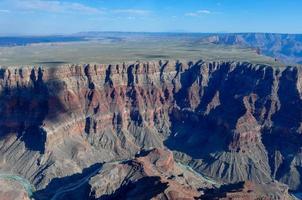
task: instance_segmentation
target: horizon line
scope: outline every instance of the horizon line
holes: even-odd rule
[[[147,34],[271,34],[290,35],[302,35],[302,33],[297,33],[277,32],[260,32],[254,31],[256,32],[250,31],[252,32],[247,31],[233,32],[200,32],[180,31],[113,31],[107,30],[109,31],[82,31],[71,33],[61,33],[41,34],[17,34],[11,33],[13,34],[0,34],[0,38],[7,37],[36,37],[55,36],[77,36],[77,34],[99,33],[122,33]]]

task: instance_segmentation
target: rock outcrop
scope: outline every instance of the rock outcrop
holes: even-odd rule
[[[190,62],[186,63],[162,61],[156,62],[113,65],[66,65],[54,68],[33,68],[29,67],[15,68],[0,68],[0,170],[18,174],[29,180],[37,188],[36,199],[47,196],[48,192],[52,194],[59,190],[59,185],[71,182],[85,172],[93,171],[96,164],[130,159],[140,151],[145,149],[166,147],[173,151],[177,161],[190,166],[196,171],[222,183],[235,183],[248,180],[258,184],[266,183],[277,180],[288,185],[290,189],[296,191],[301,190],[302,142],[301,138],[302,126],[302,80],[301,70],[295,67],[280,69],[247,63],[231,62]],[[166,159],[158,159],[155,163],[157,170],[171,169]],[[113,168],[124,173],[133,166],[125,163]],[[146,158],[141,160],[137,157],[136,162],[149,162],[147,166],[155,164]],[[160,186],[168,180],[156,179]],[[152,169],[149,176],[153,176]],[[169,156],[163,155],[169,160]]]
[[[94,176],[90,181],[91,187],[91,196],[96,199],[189,199],[197,199],[201,194],[200,189],[212,188],[212,185],[209,184],[204,180],[193,173],[174,162],[173,156],[172,152],[167,151],[160,149],[154,149],[150,151],[142,152],[134,159],[119,163],[105,164],[105,165],[98,175]]]
[[[255,184],[251,182],[247,181],[245,182],[241,182],[234,184],[224,185],[217,189],[210,189],[206,191],[204,195],[201,196],[201,199],[209,199],[213,200],[215,199],[226,200],[230,200],[234,199],[239,200],[254,200],[258,199],[269,200],[285,200],[292,199],[292,197],[288,194],[287,187],[279,183],[275,182],[273,182],[265,184]]]

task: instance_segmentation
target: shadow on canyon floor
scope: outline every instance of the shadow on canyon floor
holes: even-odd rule
[[[164,192],[168,185],[167,183],[163,183],[160,181],[160,177],[153,176],[151,177],[144,177],[135,182],[131,182],[123,185],[111,195],[105,195],[100,197],[99,200],[114,200],[135,199],[147,200],[151,199],[161,193]]]
[[[45,149],[46,133],[43,128],[45,119],[54,120],[59,113],[64,111],[64,107],[60,102],[58,95],[62,89],[58,80],[54,80],[50,83],[43,80],[43,71],[42,67],[37,69],[32,69],[30,73],[30,83],[23,86],[18,80],[16,86],[11,86],[9,81],[16,81],[14,80],[9,80],[4,77],[5,70],[1,68],[0,74],[0,78],[4,84],[3,89],[0,95],[0,102],[1,106],[0,113],[0,140],[4,139],[11,134],[17,134],[18,138],[25,143],[26,148],[33,151],[38,151],[43,154]],[[22,81],[24,75],[21,69],[15,71],[17,77]],[[56,69],[53,68],[47,71],[50,71],[49,77],[54,76]],[[48,84],[56,85],[56,87],[51,89],[57,91],[50,91]]]
[[[222,186],[218,188],[214,188],[208,189],[205,190],[203,195],[201,195],[200,199],[208,200],[224,198],[226,197],[226,193],[229,193],[241,191],[244,189],[244,182],[240,182],[236,183],[232,183],[227,185],[222,185]],[[251,192],[253,192],[252,190]]]
[[[55,178],[51,180],[51,181],[44,189],[36,191],[33,195],[33,197],[37,200],[47,200],[53,198],[57,193],[56,199],[73,200],[78,200],[85,199],[89,197],[90,189],[89,181],[91,177],[97,173],[101,168],[103,164],[97,163],[89,167],[84,169],[81,173],[77,173],[69,176],[59,178]]]

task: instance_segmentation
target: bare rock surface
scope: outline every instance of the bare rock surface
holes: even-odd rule
[[[3,200],[30,200],[27,193],[21,185],[12,180],[0,180],[0,199]]]
[[[201,199],[208,199],[233,200],[233,199],[240,200],[254,200],[258,199],[269,200],[283,200],[294,199],[289,194],[287,190],[288,189],[285,185],[275,182],[273,182],[265,184],[256,184],[249,181],[244,181],[246,182],[241,182],[233,184],[225,185],[217,189],[210,189],[206,191],[204,195],[201,196]]]
[[[65,65],[53,68],[11,67],[0,69],[0,167],[1,171],[20,175],[30,181],[38,191],[34,194],[36,199],[47,199],[59,192],[58,196],[64,196],[62,185],[70,186],[80,180],[85,180],[81,186],[83,194],[89,195],[90,187],[98,187],[90,183],[93,179],[96,184],[95,172],[113,162],[132,159],[142,149],[167,148],[173,151],[175,160],[191,167],[196,171],[220,183],[229,184],[248,180],[256,184],[262,184],[277,180],[289,186],[290,190],[301,191],[302,142],[301,138],[302,128],[302,76],[300,68],[292,67],[281,69],[241,62],[177,62],[159,61],[161,62],[136,63],[113,65]],[[170,170],[174,162],[169,162],[170,154],[152,152],[154,156],[136,158],[135,162],[152,168],[142,168],[147,177],[162,177],[157,181],[146,179],[148,185],[158,183],[163,186],[171,181],[171,188],[179,188],[180,182],[163,179],[166,170]],[[124,176],[133,166],[128,163],[107,167]],[[110,187],[104,191],[96,190],[95,195],[117,190]],[[119,186],[121,180],[117,180],[112,187]],[[141,176],[137,171],[133,176]],[[155,158],[157,154],[161,155],[159,159]]]
[[[119,163],[105,164],[105,165],[98,175],[94,176],[90,181],[91,186],[92,196],[97,199],[194,199],[199,197],[201,193],[198,189],[212,188],[213,186],[191,172],[181,167],[176,163],[174,161],[172,152],[160,149],[153,149],[153,150],[141,152],[135,159]]]

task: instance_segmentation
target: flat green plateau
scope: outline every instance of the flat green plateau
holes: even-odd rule
[[[88,63],[93,63],[112,64],[126,62],[141,61],[143,62],[157,60],[183,60],[194,61],[202,59],[208,61],[216,60],[233,61],[245,61],[257,64],[264,64],[274,66],[282,66],[282,64],[269,57],[258,55],[253,49],[217,45],[206,43],[198,42],[198,40],[194,40],[179,38],[139,38],[127,40],[113,41],[108,40],[102,41],[71,42],[69,43],[47,43],[33,44],[26,46],[0,47],[0,66],[11,66],[34,65],[53,66],[71,63],[81,64]]]

